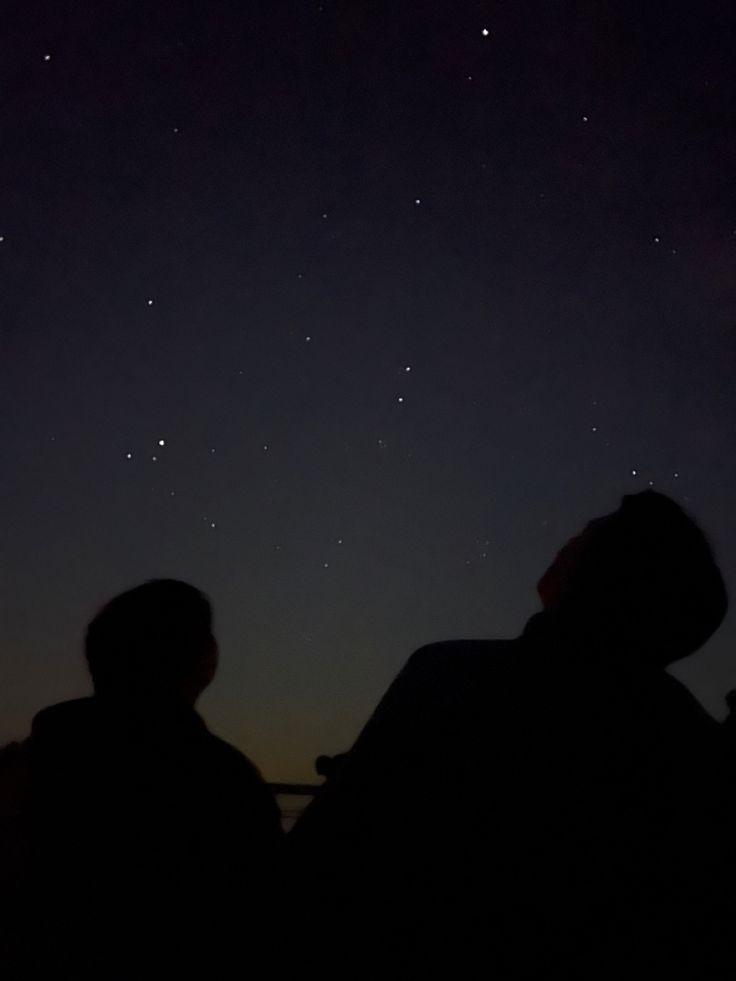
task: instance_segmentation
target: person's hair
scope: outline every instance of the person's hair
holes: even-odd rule
[[[88,625],[85,640],[85,653],[96,692],[105,694],[164,693],[175,690],[185,682],[214,643],[212,635],[212,610],[208,598],[196,588],[184,582],[170,579],[160,579],[146,582],[113,598],[97,614]]]
[[[586,531],[580,559],[569,572],[567,594],[578,610],[589,610],[613,636],[631,638],[635,643],[637,634],[654,655],[671,661],[697,650],[716,630],[726,614],[728,601],[724,582],[707,539],[697,524],[675,501],[663,494],[649,490],[638,494],[625,496],[618,511],[591,524]]]

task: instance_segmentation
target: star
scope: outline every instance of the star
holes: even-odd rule
[[[404,367],[404,372],[407,373],[411,372],[412,368],[410,365],[408,365]]]
[[[50,53],[46,53],[48,54],[45,54],[43,59],[45,62],[49,62],[51,60],[52,56]]]
[[[397,400],[399,403],[403,403],[404,401],[404,397],[402,396],[398,396]]]
[[[130,460],[133,456],[132,452],[127,452],[126,455],[126,459]]]
[[[158,440],[158,445],[162,447],[165,446],[165,439],[162,438]]]
[[[421,203],[421,199],[419,198],[415,198],[414,200],[414,204],[417,205],[418,205]]]
[[[481,31],[482,36],[487,37],[490,33],[489,29],[484,27]]]
[[[148,298],[150,299],[147,299],[147,304],[149,307],[153,305],[154,304],[154,300],[152,298]]]
[[[632,469],[631,471],[631,475],[635,477],[636,476],[638,475],[638,471],[636,469]]]

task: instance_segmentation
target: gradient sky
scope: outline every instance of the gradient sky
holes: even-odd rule
[[[461,636],[512,636],[537,607],[534,583],[561,543],[588,519],[652,483],[687,506],[711,536],[731,589],[736,581],[736,277],[736,10],[731,2],[347,2],[46,2],[18,0],[5,6],[0,44],[0,389],[2,541],[0,739],[23,735],[41,706],[88,691],[80,647],[85,621],[113,594],[152,576],[184,577],[212,596],[222,652],[221,673],[200,705],[213,730],[243,748],[271,780],[311,779],[314,756],[346,749],[405,658],[423,642]],[[676,671],[716,715],[736,677],[736,623],[733,614],[703,652]]]

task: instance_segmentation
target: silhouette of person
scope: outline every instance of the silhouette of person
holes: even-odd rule
[[[95,695],[46,708],[35,717],[25,749],[31,771],[25,817],[33,860],[27,903],[34,914],[28,926],[26,962],[76,976],[123,977],[165,977],[219,963],[233,946],[252,934],[261,943],[276,899],[270,885],[279,871],[283,840],[276,800],[253,764],[235,748],[211,734],[193,706],[216,672],[218,657],[209,600],[193,586],[174,580],[152,580],[114,598],[91,620],[86,633],[86,655]]]
[[[729,867],[730,810],[722,729],[664,668],[697,650],[721,623],[727,604],[723,582],[704,535],[675,502],[656,492],[626,496],[617,512],[594,521],[562,549],[537,586],[544,606],[515,641],[446,641],[417,650],[390,687],[333,779],[328,780],[288,837],[294,875],[312,884],[311,916],[332,926],[331,971],[337,974],[349,963],[367,973],[400,969],[415,977],[482,972],[495,979],[619,979],[637,970],[651,977],[717,977],[723,957],[723,875]]]
[[[725,699],[729,711],[723,723],[729,733],[732,733],[736,727],[736,688],[728,692]]]
[[[338,772],[347,754],[339,754],[332,756],[322,754],[317,757],[315,761],[315,772],[319,775],[329,779],[333,778]]]

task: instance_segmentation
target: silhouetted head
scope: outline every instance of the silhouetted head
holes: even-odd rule
[[[213,678],[217,665],[217,646],[212,631],[212,609],[207,597],[193,586],[177,580],[160,579],[150,581],[117,596],[107,603],[88,625],[85,643],[86,657],[97,694],[118,698],[162,701],[192,705]]]
[[[561,550],[537,585],[544,608],[565,615],[571,623],[579,622],[588,635],[595,634],[611,645],[629,650],[664,665],[693,653],[715,632],[726,614],[727,598],[723,580],[705,536],[695,522],[671,498],[651,490],[624,497],[618,511],[593,521]]]

